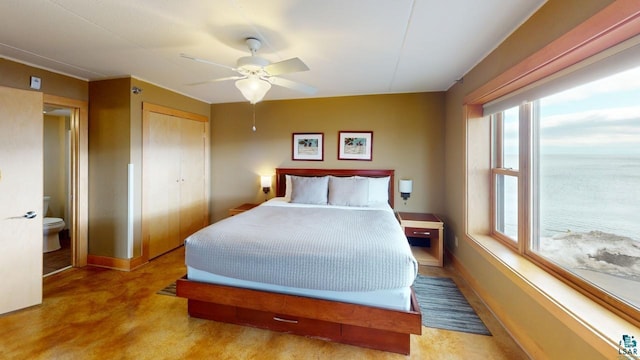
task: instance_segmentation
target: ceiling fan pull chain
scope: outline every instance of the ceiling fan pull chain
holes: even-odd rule
[[[255,104],[252,104],[253,110],[253,124],[252,131],[254,132],[256,131],[255,120]]]

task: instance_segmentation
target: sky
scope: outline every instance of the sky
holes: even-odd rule
[[[640,67],[627,71],[562,92],[541,99],[540,144],[542,154],[595,154],[640,155]],[[516,153],[517,111],[507,111],[505,121],[505,134],[506,144],[505,152],[509,154]]]

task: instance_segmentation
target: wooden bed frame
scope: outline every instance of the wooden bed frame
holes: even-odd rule
[[[188,311],[190,316],[223,322],[244,325],[317,338],[364,347],[408,355],[410,351],[410,334],[421,334],[421,312],[413,290],[411,296],[411,310],[401,311],[334,301],[206,283],[191,281],[185,277],[177,281],[177,296],[188,298]],[[393,205],[394,170],[301,169],[276,169],[276,196],[284,196],[285,189],[285,175],[312,176],[330,175],[341,176],[358,175],[372,177],[390,176],[389,200]]]

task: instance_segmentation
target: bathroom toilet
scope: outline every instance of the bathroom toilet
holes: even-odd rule
[[[55,251],[61,248],[59,237],[59,232],[63,230],[65,226],[64,220],[60,218],[48,217],[43,218],[43,252],[45,253]],[[43,206],[43,214],[46,215],[48,210],[48,205],[50,198],[49,196],[45,196]]]

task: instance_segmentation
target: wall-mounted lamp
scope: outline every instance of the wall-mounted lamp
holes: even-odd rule
[[[269,175],[262,175],[261,178],[261,186],[264,193],[267,194],[270,192],[271,182],[271,176]]]
[[[408,179],[400,179],[399,182],[399,190],[401,194],[402,199],[406,201],[409,198],[412,191],[412,180]]]

